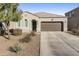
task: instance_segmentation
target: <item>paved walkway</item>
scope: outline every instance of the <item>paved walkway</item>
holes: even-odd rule
[[[79,37],[73,35],[63,32],[41,32],[41,36],[40,49],[40,55],[43,56],[79,56]]]

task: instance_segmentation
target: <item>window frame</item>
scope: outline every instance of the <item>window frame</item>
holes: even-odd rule
[[[20,28],[20,21],[18,21],[18,25]]]

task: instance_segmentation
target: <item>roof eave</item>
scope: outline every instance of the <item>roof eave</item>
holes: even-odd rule
[[[33,15],[37,17],[40,17],[30,12],[26,11],[23,11]]]
[[[38,17],[41,18],[68,18],[66,17]]]

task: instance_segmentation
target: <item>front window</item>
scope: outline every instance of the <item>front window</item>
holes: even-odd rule
[[[18,21],[18,25],[20,28],[20,21]]]

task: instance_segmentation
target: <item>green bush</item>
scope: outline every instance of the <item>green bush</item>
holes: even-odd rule
[[[9,47],[9,51],[17,53],[21,51],[22,49],[22,47],[18,44],[13,45],[15,46]]]
[[[16,36],[18,35],[22,35],[22,30],[20,29],[10,29],[10,33]]]

